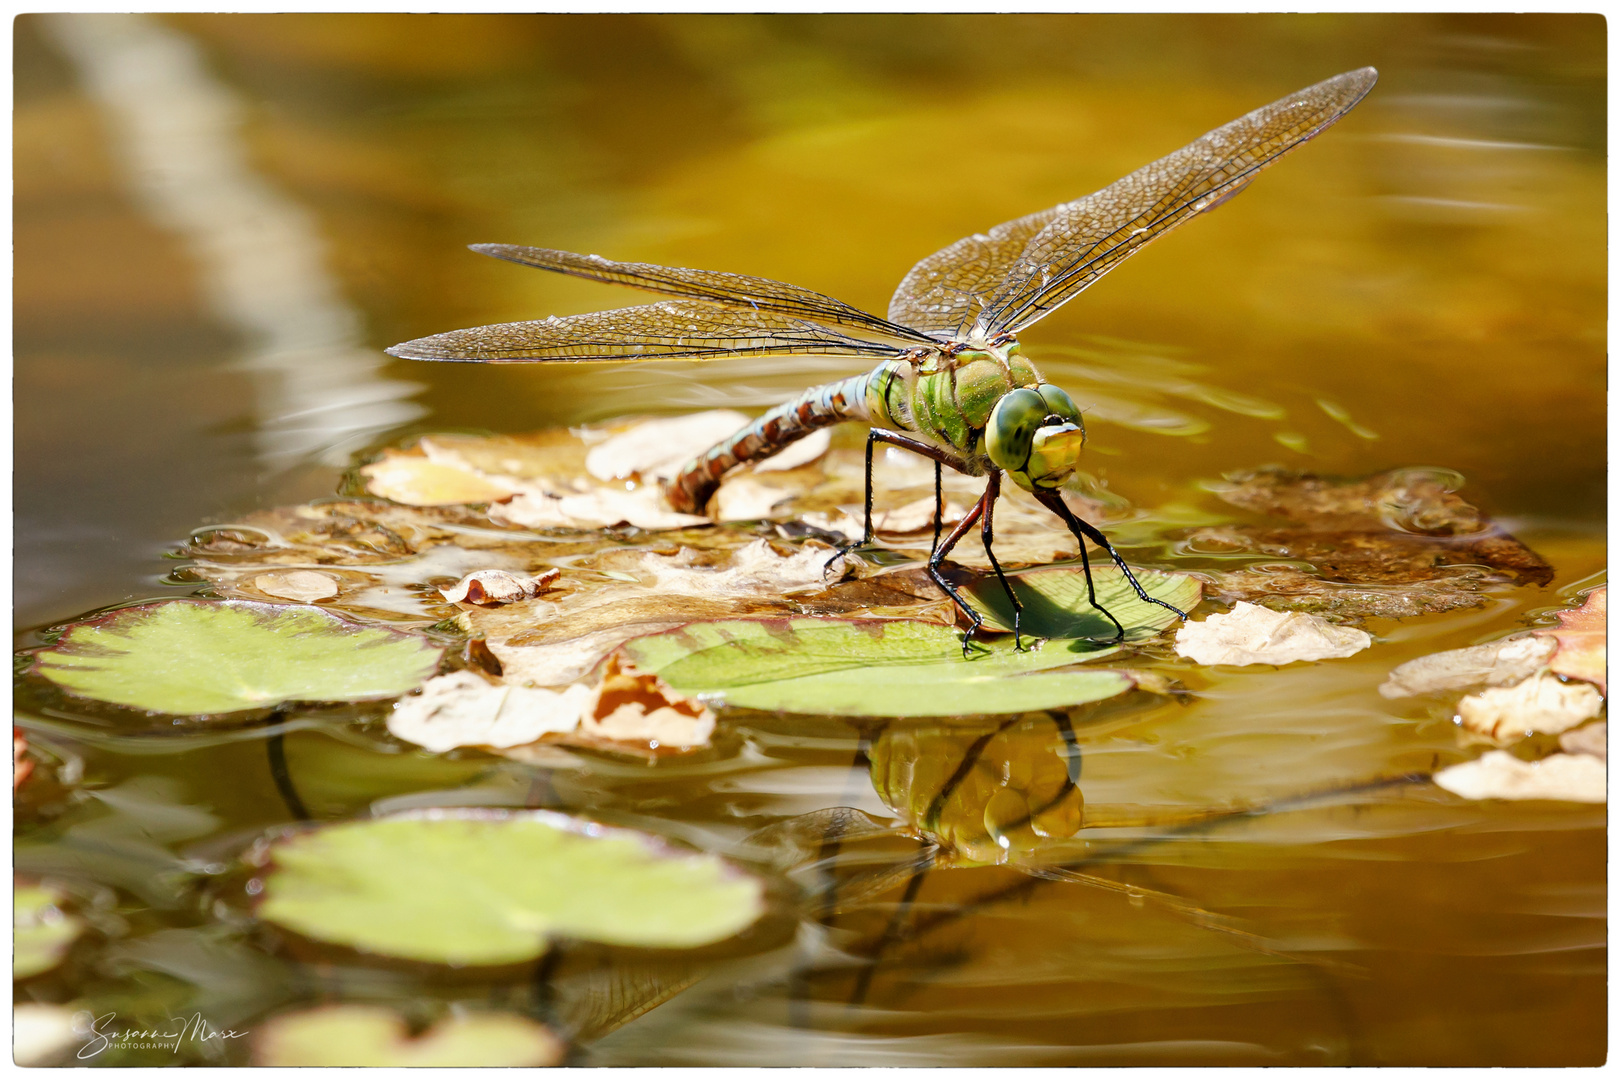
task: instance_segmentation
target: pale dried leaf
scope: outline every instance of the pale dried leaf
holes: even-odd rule
[[[825,532],[841,535],[852,541],[858,540],[862,537],[863,529],[859,520],[846,511],[839,510],[835,513],[813,511],[800,515],[800,520],[812,527]]]
[[[710,518],[673,512],[664,500],[661,489],[654,485],[641,485],[632,490],[602,488],[560,496],[546,492],[530,490],[522,492],[500,506],[491,507],[491,518],[530,528],[557,528],[596,529],[625,524],[648,530],[667,530],[710,524]]]
[[[933,527],[935,500],[931,495],[889,510],[874,512],[874,528],[877,532],[895,534],[915,533]],[[961,520],[966,513],[966,509],[955,503],[947,500],[944,505],[942,524],[951,524]]]
[[[1532,635],[1521,635],[1466,648],[1446,651],[1425,656],[1397,666],[1379,688],[1381,695],[1391,699],[1481,685],[1500,686],[1516,683],[1530,676],[1544,666],[1556,647],[1552,640]]]
[[[451,588],[438,590],[449,603],[466,603],[481,606],[498,606],[534,597],[544,591],[559,578],[561,571],[555,567],[535,576],[524,576],[497,569],[480,570],[466,576]]]
[[[638,479],[644,481],[662,480],[675,476],[686,463],[736,432],[749,422],[747,415],[731,410],[710,410],[681,416],[642,421],[592,447],[586,458],[586,471],[600,480]]]
[[[463,746],[510,747],[535,742],[546,734],[572,732],[592,705],[594,694],[585,686],[571,686],[560,692],[509,685],[496,686],[467,670],[427,680],[420,694],[399,701],[388,721],[389,733],[438,753]]]
[[[1549,666],[1556,673],[1596,683],[1606,694],[1606,586],[1594,590],[1578,609],[1557,613],[1561,628],[1535,631],[1557,640],[1557,650]]]
[[[1535,732],[1551,734],[1567,730],[1599,714],[1603,705],[1603,696],[1588,683],[1564,683],[1550,673],[1543,672],[1513,686],[1492,688],[1463,698],[1458,705],[1458,714],[1463,728],[1497,740],[1511,740]]]
[[[1606,721],[1601,721],[1566,732],[1559,737],[1559,747],[1570,754],[1585,754],[1606,760]]]
[[[1433,776],[1439,786],[1464,798],[1525,800],[1540,799],[1593,803],[1606,803],[1606,762],[1588,754],[1554,754],[1537,762],[1526,762],[1501,749],[1485,753],[1480,759],[1442,769]]]
[[[433,462],[422,456],[391,451],[382,459],[365,466],[359,471],[366,479],[368,490],[374,495],[411,506],[433,506],[475,503],[493,503],[510,497],[517,488],[516,484],[503,484],[466,469]]]
[[[814,432],[790,444],[780,452],[753,465],[753,472],[785,471],[797,468],[815,461],[827,453],[831,443],[831,429],[823,429]]]
[[[1338,626],[1309,614],[1276,612],[1240,601],[1231,612],[1184,625],[1176,634],[1176,653],[1204,664],[1279,664],[1348,657],[1370,646],[1372,639],[1366,632],[1350,627]]]
[[[655,675],[641,672],[615,653],[608,658],[596,699],[580,726],[578,735],[586,739],[643,743],[650,749],[681,753],[707,744],[715,726],[715,714],[701,702],[677,693]]]
[[[745,473],[726,480],[718,490],[715,506],[715,519],[724,522],[760,520],[770,517],[772,508],[795,495],[794,491],[764,483]]]
[[[315,571],[295,570],[260,574],[253,579],[253,586],[264,594],[305,603],[336,596],[339,591],[339,581],[331,575]]]

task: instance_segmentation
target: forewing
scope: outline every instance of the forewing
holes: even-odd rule
[[[497,363],[551,361],[556,362],[628,362],[662,360],[698,361],[740,356],[811,354],[887,357],[901,356],[905,350],[893,345],[859,339],[816,324],[767,311],[739,310],[699,301],[678,300],[637,307],[458,330],[413,340],[387,349],[388,354],[407,359]]]
[[[1187,146],[1082,199],[1054,208],[1052,218],[1029,240],[979,319],[983,333],[1019,332],[1069,300],[1153,240],[1231,197],[1263,170],[1333,124],[1358,103],[1376,82],[1377,71],[1370,67],[1343,74],[1297,92],[1216,129]]]
[[[836,299],[802,287],[778,281],[737,274],[649,264],[618,262],[596,255],[584,255],[556,250],[505,244],[472,244],[474,251],[521,264],[606,283],[627,285],[660,294],[709,301],[723,306],[764,311],[849,329],[865,337],[877,337],[913,343],[926,343],[931,339],[908,327],[892,323]]]

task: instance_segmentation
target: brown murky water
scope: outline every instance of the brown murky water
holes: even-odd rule
[[[962,235],[1091,191],[1249,109],[1335,72],[1375,64],[1381,84],[1353,115],[1219,211],[1156,246],[1024,337],[1028,353],[1089,412],[1088,468],[1153,523],[1188,521],[1214,505],[1205,483],[1265,463],[1349,476],[1420,464],[1460,471],[1466,494],[1555,567],[1550,585],[1492,591],[1484,608],[1368,626],[1378,644],[1352,659],[1278,669],[1208,669],[1162,660],[1190,696],[1128,698],[1075,713],[1072,747],[1049,717],[871,726],[750,714],[723,717],[726,752],[699,761],[550,772],[482,756],[434,757],[389,740],[370,713],[293,716],[284,727],[286,767],[311,815],[330,820],[415,805],[544,805],[634,825],[756,860],[769,834],[808,899],[792,939],[752,956],[614,963],[574,950],[537,995],[530,975],[494,980],[295,959],[224,901],[231,858],[264,829],[291,819],[266,764],[264,731],[151,738],[50,715],[19,720],[83,778],[25,796],[18,809],[17,868],[68,883],[97,925],[62,971],[18,986],[18,997],[247,1028],[285,1006],[327,1000],[549,1007],[580,1023],[588,1064],[1597,1064],[1606,1059],[1605,810],[1563,802],[1466,803],[1410,776],[1469,756],[1448,716],[1377,695],[1395,663],[1516,631],[1605,579],[1605,29],[1599,17],[533,17],[191,16],[88,29],[29,16],[16,23],[16,622],[27,629],[130,598],[182,593],[161,557],[198,525],[330,493],[354,452],[425,430],[507,431],[722,405],[755,410],[855,367],[811,359],[556,370],[383,362],[380,347],[443,329],[635,303],[629,294],[483,259],[462,245],[501,240],[782,278],[879,312],[910,263]],[[882,829],[828,840],[829,808],[850,806],[892,823],[865,763],[947,761],[987,735],[982,758],[1009,778],[1078,767],[1088,828],[1046,854],[1102,881],[1038,879],[1001,866],[912,873],[919,845]],[[1149,541],[1131,555],[1157,567],[1200,566],[1205,556]],[[612,996],[665,1003],[614,1028]],[[966,797],[953,811],[965,836],[985,812]],[[207,146],[151,118],[195,119]],[[199,1045],[178,1060],[242,1060]]]

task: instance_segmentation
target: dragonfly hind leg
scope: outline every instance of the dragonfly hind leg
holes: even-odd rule
[[[935,464],[935,480],[936,510],[934,548],[938,549],[940,532],[939,517],[941,506],[941,465],[947,465],[961,472],[961,464],[943,451],[925,442],[874,427],[869,433],[865,450],[864,489],[864,522],[862,538],[858,541],[839,546],[825,564],[823,572],[837,560],[853,551],[872,546],[874,539],[873,512],[873,452],[875,444],[881,442],[897,446],[931,459]]]
[[[1129,567],[1100,530],[1076,517],[1055,491],[1036,491],[1037,499],[1062,518],[1079,543],[1083,569],[1086,577],[1089,601],[1092,607],[1103,613],[1114,626],[1116,631],[1113,641],[1123,640],[1124,629],[1115,616],[1097,601],[1085,541],[1089,538],[1106,551],[1141,600],[1168,609],[1185,622],[1187,613],[1166,602],[1149,595],[1143,588]]]

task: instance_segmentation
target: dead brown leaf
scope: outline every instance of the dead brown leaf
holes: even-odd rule
[[[1557,613],[1561,628],[1534,631],[1556,640],[1557,650],[1549,665],[1554,672],[1594,683],[1606,694],[1606,586],[1593,590],[1578,609]]]
[[[314,571],[295,570],[273,572],[256,576],[251,583],[261,592],[274,597],[308,603],[338,595],[340,581],[331,575]]]
[[[1542,672],[1512,686],[1496,687],[1463,698],[1458,705],[1458,716],[1465,729],[1499,741],[1513,740],[1535,732],[1550,734],[1565,731],[1599,714],[1603,705],[1603,696],[1587,682],[1565,683],[1550,673]]]
[[[592,706],[594,695],[588,686],[574,685],[559,691],[493,683],[468,670],[430,678],[418,694],[397,701],[387,723],[389,731],[396,737],[439,753],[461,747],[505,748],[537,742],[545,735],[573,732]]]
[[[1379,689],[1382,696],[1392,699],[1482,685],[1497,686],[1510,685],[1528,678],[1543,667],[1555,648],[1553,641],[1530,635],[1518,635],[1476,646],[1437,653],[1410,661],[1395,668]]]
[[[1464,798],[1521,800],[1540,799],[1594,803],[1606,802],[1606,762],[1588,754],[1555,754],[1535,762],[1526,762],[1505,751],[1493,750],[1474,761],[1442,769],[1433,776],[1439,786]]]
[[[570,741],[584,746],[603,742],[620,749],[626,743],[643,743],[649,751],[661,754],[684,753],[707,744],[715,726],[715,715],[708,707],[671,689],[657,675],[641,672],[616,653],[608,657],[594,703],[586,713],[576,735]]]
[[[501,570],[480,570],[466,576],[451,588],[438,590],[448,603],[465,603],[486,607],[497,606],[537,596],[548,588],[560,577],[561,571],[555,567],[535,576],[522,576]]]

